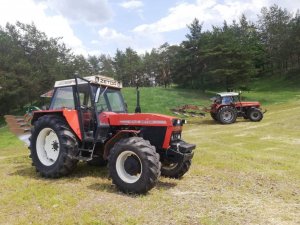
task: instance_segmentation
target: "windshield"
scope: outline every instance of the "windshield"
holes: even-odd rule
[[[101,94],[99,98],[98,102],[95,103],[98,113],[106,111],[119,112],[126,112],[126,110],[122,94],[121,94],[120,90],[116,89],[110,89],[103,87],[101,87],[100,92]],[[95,94],[97,90],[97,88],[96,87],[95,90]]]

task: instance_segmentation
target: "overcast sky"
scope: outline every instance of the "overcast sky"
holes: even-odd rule
[[[34,22],[38,29],[44,32],[50,37],[63,37],[63,41],[77,54],[82,54],[86,56],[89,54],[107,54],[114,55],[117,48],[123,50],[129,46],[141,53],[154,47],[156,48],[167,41],[170,44],[177,44],[184,40],[187,30],[186,25],[191,23],[194,18],[197,18],[204,23],[204,29],[210,29],[212,25],[220,25],[224,20],[228,21],[237,20],[243,12],[249,20],[255,21],[262,7],[276,4],[283,8],[287,8],[291,12],[296,12],[300,7],[300,0],[160,0],[71,0],[0,0],[0,25],[4,27],[7,22],[14,23],[18,21],[25,23],[30,23]]]

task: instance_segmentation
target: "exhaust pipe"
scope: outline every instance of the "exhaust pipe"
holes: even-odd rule
[[[137,100],[136,104],[135,113],[141,113],[140,100],[140,96],[139,87],[137,86],[136,88]]]

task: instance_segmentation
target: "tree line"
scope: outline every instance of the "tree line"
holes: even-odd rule
[[[300,16],[299,9],[295,15],[273,4],[270,8],[263,7],[255,23],[248,20],[244,14],[238,21],[224,22],[222,26],[212,26],[211,30],[203,30],[203,23],[196,18],[188,27],[189,31],[185,39],[178,45],[170,45],[166,43],[141,55],[129,47],[124,51],[117,49],[114,56],[102,54],[85,57],[81,55],[75,55],[63,42],[60,38],[50,38],[36,28],[34,24],[24,24],[20,22],[0,27],[0,112],[4,114],[18,108],[22,109],[27,104],[37,100],[41,94],[51,89],[55,80],[72,78],[76,71],[83,76],[98,74],[110,76],[122,81],[124,86],[168,86],[172,83],[188,88],[196,88],[203,91],[213,88],[247,88],[252,79],[267,76],[271,77],[280,74],[290,79],[300,74]]]

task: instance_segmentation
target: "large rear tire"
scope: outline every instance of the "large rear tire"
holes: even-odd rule
[[[34,124],[34,126],[32,129],[32,134],[30,140],[30,156],[32,159],[32,165],[36,167],[36,169],[43,177],[52,178],[56,178],[70,174],[74,169],[78,161],[75,157],[78,151],[78,145],[77,140],[75,136],[69,127],[63,119],[57,116],[51,116],[48,115],[40,117]]]
[[[138,137],[129,137],[131,138],[122,139],[115,144],[110,153],[108,163],[110,175],[114,184],[122,191],[126,193],[137,193],[139,194],[147,192],[154,187],[160,175],[161,164],[159,160],[159,154],[157,154],[154,146],[153,146],[147,141],[142,138]]]
[[[163,163],[162,166],[161,171],[161,175],[166,177],[178,179],[182,177],[189,169],[191,165],[191,160],[187,160],[179,163]]]
[[[235,122],[237,117],[237,111],[234,107],[230,106],[223,106],[218,112],[217,117],[219,122],[223,124],[230,124]]]

